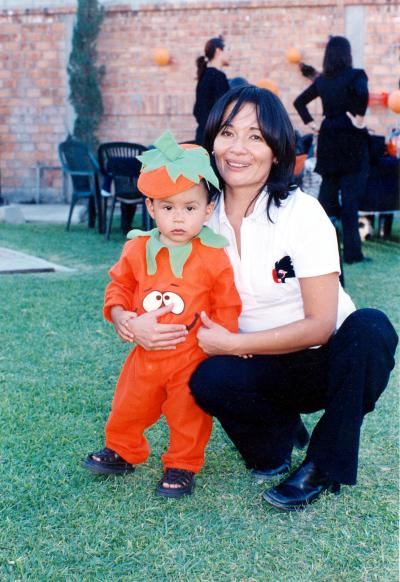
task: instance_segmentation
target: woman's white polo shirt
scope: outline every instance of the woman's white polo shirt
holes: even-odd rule
[[[226,248],[234,270],[236,286],[241,297],[243,306],[239,322],[239,331],[250,332],[272,329],[304,318],[303,302],[298,278],[312,277],[340,271],[340,264],[335,230],[322,207],[315,198],[297,189],[277,208],[273,202],[270,208],[271,221],[268,217],[266,209],[268,193],[262,192],[257,200],[252,214],[242,219],[241,230],[241,256],[239,256],[234,231],[226,215],[223,196],[221,196],[208,224],[210,228],[226,237],[231,244]],[[340,285],[339,290],[337,328],[356,307]]]

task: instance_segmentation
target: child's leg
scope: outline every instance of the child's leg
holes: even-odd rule
[[[105,428],[106,440],[106,446],[116,452],[124,459],[130,463],[135,464],[144,463],[150,454],[150,448],[144,434],[144,430],[156,422],[160,416],[162,404],[166,397],[162,374],[157,374],[157,367],[150,363],[142,351],[136,350],[129,355],[121,372],[117,385],[112,405],[112,409]]]
[[[212,431],[212,417],[202,411],[195,402],[188,386],[188,382],[193,372],[203,357],[199,359],[190,355],[185,357],[185,361],[189,360],[189,364],[180,368],[176,372],[177,362],[173,361],[175,371],[168,380],[167,389],[167,398],[162,406],[162,411],[165,416],[170,429],[170,444],[168,450],[162,457],[164,468],[176,468],[183,469],[197,473],[204,466],[204,452]]]

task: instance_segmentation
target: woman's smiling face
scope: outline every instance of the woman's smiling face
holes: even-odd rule
[[[215,138],[214,145],[214,152],[216,164],[219,172],[226,185],[233,188],[238,187],[250,187],[255,190],[260,190],[264,185],[269,175],[275,156],[262,135],[259,125],[255,105],[246,102],[233,119],[230,124],[222,127]],[[223,124],[228,117],[236,103],[231,103],[224,112]]]

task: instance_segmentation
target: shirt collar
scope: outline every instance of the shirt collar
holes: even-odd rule
[[[268,194],[267,190],[263,190],[257,198],[254,208],[251,214],[243,219],[245,221],[253,221],[266,222],[268,221],[268,217],[266,209]],[[219,223],[231,224],[226,214],[224,197],[223,192],[218,201],[216,209],[218,211],[219,219]]]

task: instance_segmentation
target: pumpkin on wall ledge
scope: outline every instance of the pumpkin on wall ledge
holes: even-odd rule
[[[301,53],[298,49],[294,47],[291,47],[287,49],[286,54],[287,61],[292,64],[299,64],[301,60]]]
[[[275,82],[268,78],[262,78],[255,83],[256,86],[260,88],[267,89],[276,95],[279,95],[279,88],[277,84]]]
[[[159,48],[154,50],[153,57],[155,63],[159,66],[166,66],[170,64],[171,62],[171,56],[168,50],[163,48]]]

